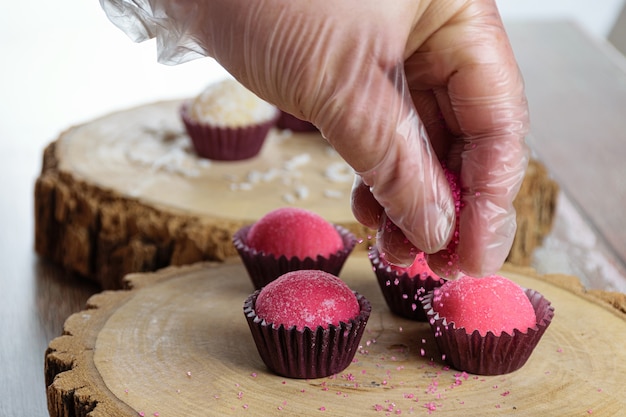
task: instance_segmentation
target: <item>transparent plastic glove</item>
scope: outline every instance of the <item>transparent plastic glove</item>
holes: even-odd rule
[[[378,231],[378,246],[388,259],[401,264],[411,262],[417,249],[434,254],[429,258],[437,271],[448,261],[437,254],[452,239],[455,223],[454,203],[439,161],[460,172],[465,206],[460,215],[460,237],[457,249],[459,270],[478,277],[498,270],[509,251],[515,231],[515,216],[512,204],[524,174],[527,159],[524,141],[528,123],[524,86],[493,0],[474,1],[434,0],[403,0],[384,3],[377,0],[346,0],[339,2],[307,2],[287,0],[263,0],[252,2],[241,0],[143,0],[100,0],[111,19],[135,39],[157,36],[160,62],[177,63],[199,54],[211,56],[253,92],[300,118],[313,122],[337,151],[359,173],[353,190],[352,205],[356,219]]]

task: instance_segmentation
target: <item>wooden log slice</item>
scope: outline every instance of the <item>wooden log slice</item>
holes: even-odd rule
[[[444,366],[427,323],[413,322],[391,314],[386,306],[366,255],[362,252],[349,258],[341,276],[350,287],[369,298],[373,309],[359,351],[350,367],[333,377],[308,380],[289,379],[271,374],[260,359],[243,314],[243,301],[254,289],[242,265],[235,259],[219,264],[199,264],[183,267],[172,267],[149,274],[135,274],[128,277],[130,290],[101,293],[90,299],[87,309],[68,318],[63,335],[51,342],[46,353],[45,370],[50,416],[55,417],[82,416],[134,416],[315,415],[336,416],[427,415],[519,415],[618,416],[626,407],[623,378],[626,373],[626,314],[610,304],[620,298],[608,293],[587,294],[576,278],[560,275],[538,277],[531,269],[507,265],[502,273],[523,286],[540,291],[555,307],[555,318],[526,364],[516,372],[499,376],[470,376]]]
[[[253,159],[237,162],[216,162],[196,157],[178,114],[181,101],[169,101],[150,104],[114,113],[66,131],[44,151],[42,172],[35,184],[35,248],[39,254],[99,283],[105,288],[120,288],[123,275],[133,272],[152,271],[170,265],[182,265],[202,261],[220,261],[236,253],[231,241],[233,232],[277,207],[291,205],[313,210],[330,221],[347,227],[365,241],[372,232],[355,222],[350,209],[349,196],[353,178],[352,171],[317,133],[289,134],[279,130],[272,130],[261,152]],[[539,163],[533,160],[516,203],[519,227],[509,261],[528,266],[533,250],[551,227],[558,188]]]

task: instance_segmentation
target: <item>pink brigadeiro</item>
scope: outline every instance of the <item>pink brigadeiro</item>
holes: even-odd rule
[[[273,373],[292,378],[320,378],[329,376],[340,372],[350,365],[356,353],[371,311],[371,305],[365,297],[354,292],[339,278],[326,272],[317,270],[298,270],[283,275],[249,296],[244,303],[244,313],[261,359]]]
[[[554,310],[549,301],[538,292],[530,289],[525,289],[503,277],[495,275],[483,278],[462,277],[457,280],[451,280],[430,292],[423,298],[422,303],[438,346],[446,361],[456,369],[470,373],[486,375],[497,375],[512,372],[520,368],[525,364],[551,322],[554,315]]]
[[[273,210],[251,225],[243,227],[234,234],[233,242],[256,289],[259,289],[279,276],[291,271],[306,269],[316,269],[325,271],[335,275],[339,274],[348,256],[356,245],[356,237],[345,228],[332,224],[314,212],[305,209],[290,207],[285,207]]]
[[[376,247],[371,247],[369,253],[369,258],[375,272],[380,289],[390,310],[395,314],[415,321],[426,321],[426,315],[422,307],[421,298],[427,293],[443,284],[444,280],[434,273],[429,267],[422,252],[418,253],[414,261],[410,267],[406,268],[399,267],[389,263],[380,254]]]

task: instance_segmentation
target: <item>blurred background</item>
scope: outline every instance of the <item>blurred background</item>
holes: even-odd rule
[[[64,129],[112,111],[155,100],[184,97],[196,94],[208,83],[225,75],[224,71],[211,59],[202,59],[174,67],[169,67],[156,63],[156,47],[154,41],[135,44],[110,22],[101,9],[98,0],[68,0],[53,2],[39,0],[34,2],[10,2],[0,15],[1,65],[0,90],[0,151],[5,152],[16,152],[29,159],[34,158],[38,160],[40,151]],[[601,40],[607,37],[618,16],[624,0],[497,0],[504,19],[568,19],[576,21],[586,31]]]

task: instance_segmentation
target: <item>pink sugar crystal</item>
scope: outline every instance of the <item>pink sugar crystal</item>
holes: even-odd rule
[[[316,270],[301,270],[287,273],[267,285],[259,294],[255,306],[257,315],[268,322],[278,325],[282,324],[286,327],[296,326],[298,330],[308,327],[314,329],[318,326],[326,328],[329,324],[338,325],[341,320],[345,322],[359,315],[360,309],[355,295],[345,283],[337,277],[327,272]]]
[[[283,255],[288,258],[297,257],[302,259],[309,257],[314,259],[319,255],[326,257],[340,250],[344,247],[342,239],[333,225],[317,214],[304,209],[291,207],[284,207],[269,212],[258,221],[250,228],[247,238],[248,246],[258,251],[277,256]]]
[[[448,281],[439,288],[435,289],[432,306],[434,310],[449,323],[453,322],[456,328],[465,328],[468,333],[478,330],[480,334],[484,336],[490,331],[499,336],[503,331],[511,335],[515,329],[525,332],[536,324],[536,316],[533,308],[523,289],[515,283],[503,277],[495,275],[482,278],[476,278],[464,276],[456,280]]]

